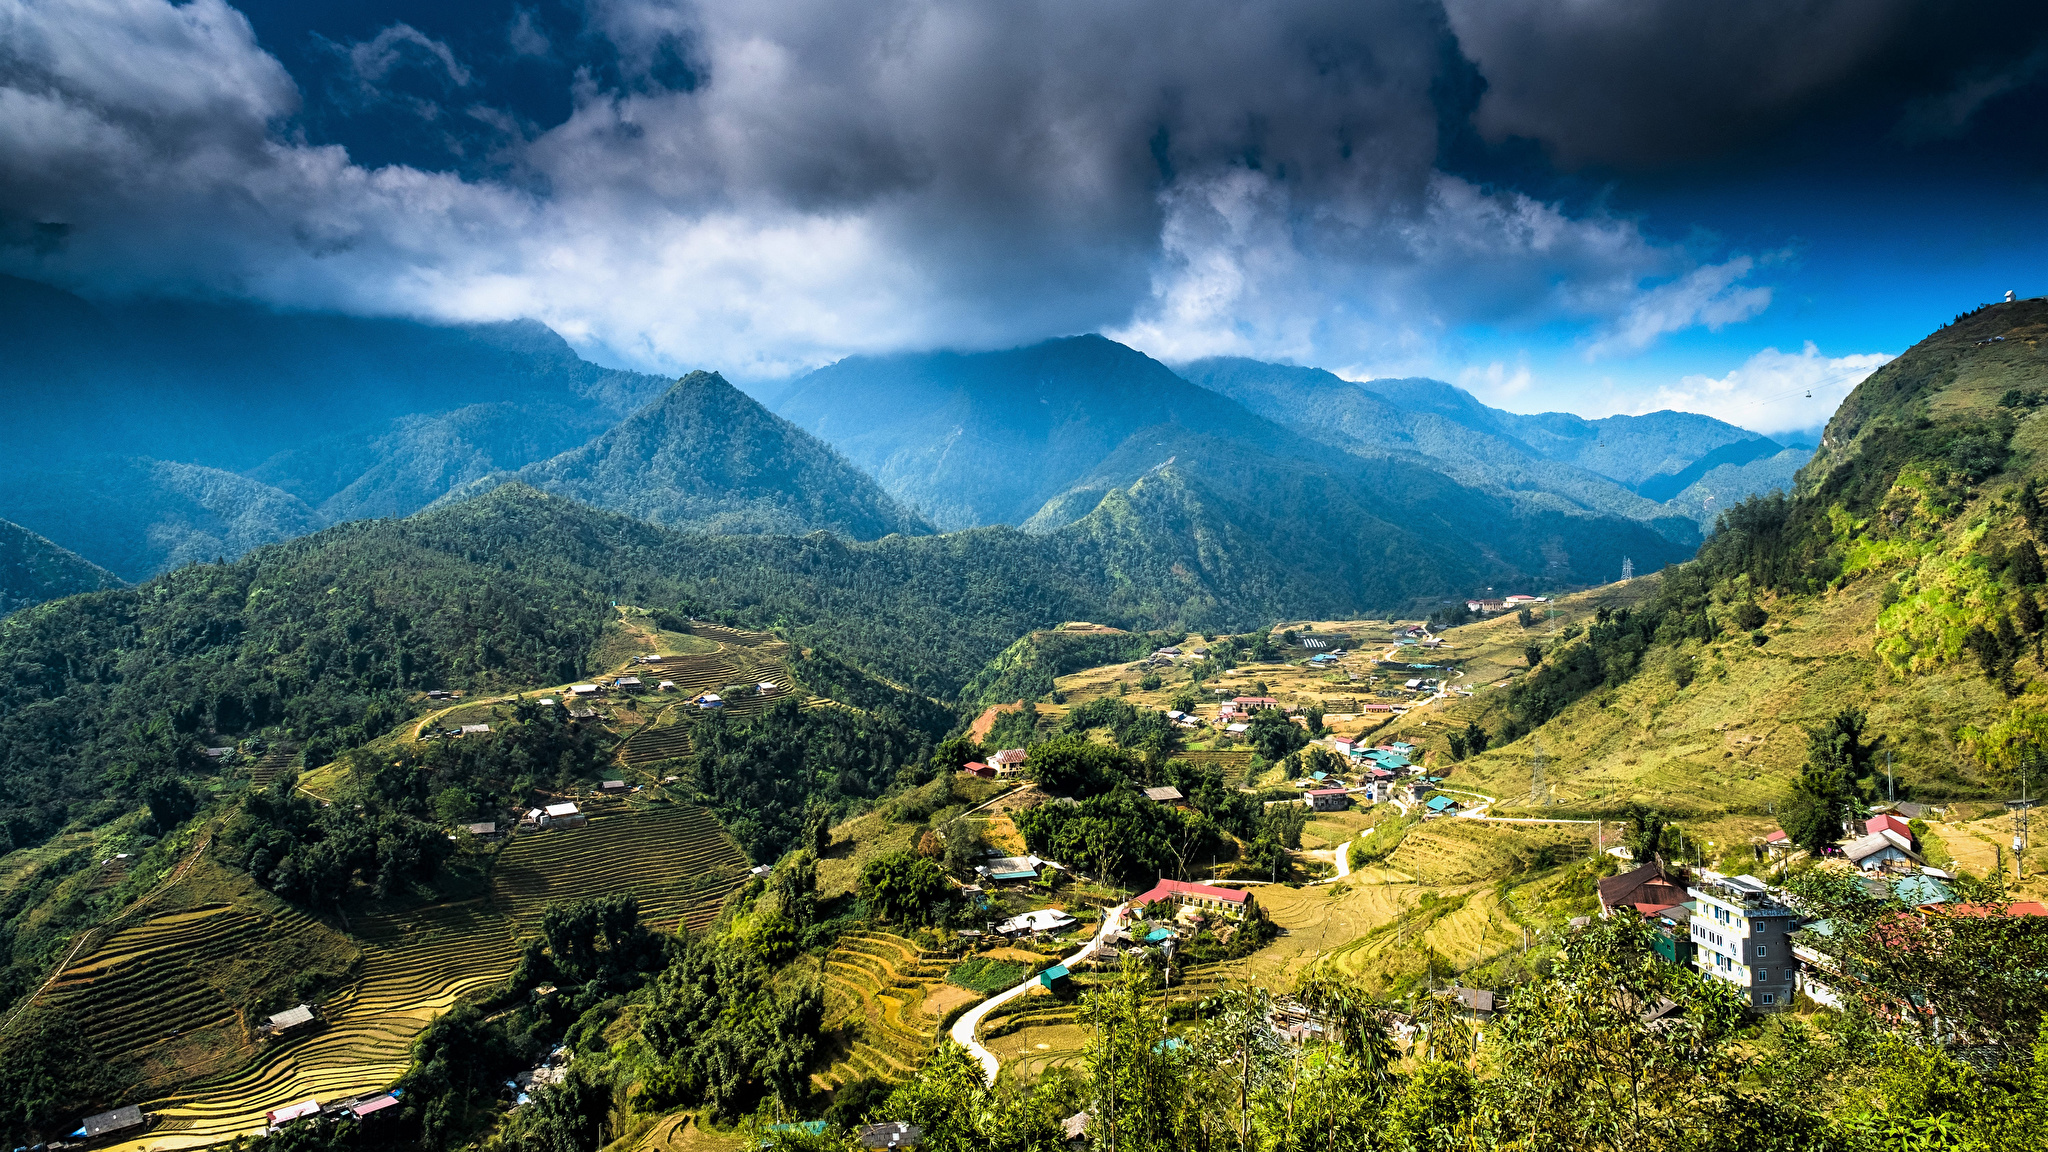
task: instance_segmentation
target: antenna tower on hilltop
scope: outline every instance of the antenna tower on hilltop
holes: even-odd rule
[[[1621,582],[1627,582],[1631,580],[1633,576],[1633,569],[1632,558],[1625,556],[1622,568]]]

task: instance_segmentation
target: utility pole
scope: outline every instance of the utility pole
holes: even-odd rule
[[[1539,739],[1532,738],[1533,754],[1531,764],[1531,798],[1530,802],[1532,806],[1543,806],[1546,801],[1545,762]]]
[[[1887,748],[1887,797],[1891,802],[1896,800],[1892,761],[1892,750]]]

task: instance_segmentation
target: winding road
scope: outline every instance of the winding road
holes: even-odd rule
[[[982,1065],[987,1081],[993,1085],[999,1069],[999,1062],[995,1054],[974,1039],[979,1025],[991,1010],[1023,994],[1039,981],[1035,976],[980,1003],[957,1020],[949,1033],[952,1039],[963,1046]],[[1102,925],[1092,939],[1074,954],[1061,960],[1060,964],[1070,967],[1085,960],[1102,946],[1107,937],[1117,931],[1127,905],[1119,904],[1105,911]]]

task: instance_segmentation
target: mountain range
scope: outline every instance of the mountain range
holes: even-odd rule
[[[18,481],[0,492],[0,514],[125,581],[359,520],[399,517],[481,495],[510,481],[677,530],[712,535],[831,533],[855,541],[1008,525],[1059,539],[1040,551],[1068,562],[1115,563],[1101,611],[1157,621],[1247,620],[1253,605],[1296,613],[1389,608],[1502,583],[1555,586],[1611,579],[1625,556],[1646,570],[1689,554],[1703,519],[1754,483],[1781,482],[1793,451],[1720,421],[1674,413],[1591,421],[1568,415],[1514,416],[1435,380],[1375,381],[1369,390],[1323,371],[1227,359],[1170,367],[1102,336],[1071,337],[995,353],[945,352],[848,359],[793,380],[772,397],[774,412],[708,371],[674,381],[590,364],[538,323],[448,326],[188,302],[92,303],[28,280],[0,279],[0,350],[27,371],[21,418],[0,432]]]

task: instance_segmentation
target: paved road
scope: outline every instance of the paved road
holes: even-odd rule
[[[1037,983],[1037,975],[984,1001],[959,1018],[950,1031],[951,1038],[962,1045],[982,1065],[987,1081],[993,1085],[999,1069],[997,1057],[974,1038],[981,1022],[991,1010],[1024,993]],[[1097,934],[1077,952],[1060,962],[1070,967],[1083,961],[1101,947],[1106,937],[1116,931],[1127,906],[1121,903],[1107,910]]]

